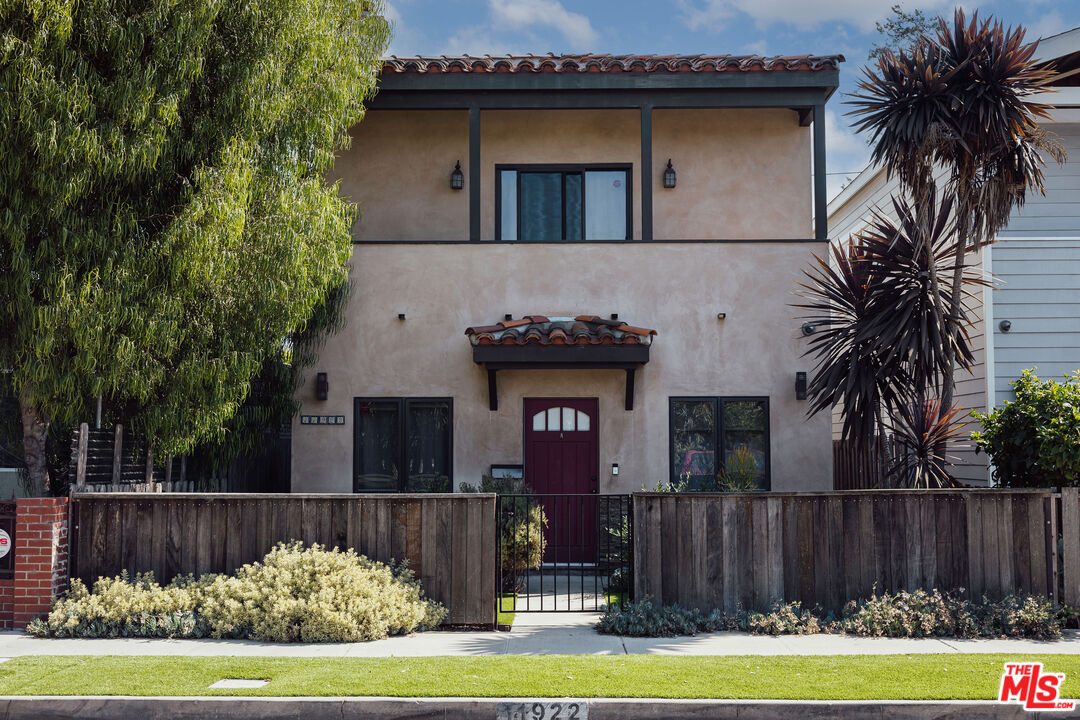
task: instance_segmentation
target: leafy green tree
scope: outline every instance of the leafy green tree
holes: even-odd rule
[[[1039,379],[1032,370],[1024,370],[1021,377],[1012,383],[1016,398],[987,413],[972,413],[982,424],[984,430],[972,434],[978,449],[987,452],[992,460],[994,477],[1000,485],[1007,487],[1044,487],[1080,485],[1080,370],[1065,377],[1063,382]]]
[[[379,0],[265,0],[261,2],[94,0],[79,2],[0,0],[0,327],[0,359],[6,391],[19,398],[25,460],[35,492],[43,493],[49,481],[44,448],[49,423],[83,420],[99,393],[111,417],[122,418],[162,454],[189,450],[198,441],[220,439],[249,391],[249,381],[309,318],[329,291],[345,282],[354,211],[323,178],[338,151],[348,143],[347,129],[362,118],[390,32]]]
[[[877,33],[883,37],[883,41],[874,45],[869,52],[869,60],[875,60],[886,51],[897,51],[902,48],[914,45],[924,36],[932,32],[936,24],[936,18],[925,14],[917,8],[910,12],[904,11],[899,4],[894,4],[890,10],[891,15],[883,21],[876,21],[875,26]]]

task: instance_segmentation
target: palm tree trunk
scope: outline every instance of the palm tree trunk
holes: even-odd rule
[[[30,478],[30,489],[33,497],[42,497],[48,495],[49,481],[49,474],[46,456],[46,442],[48,423],[37,407],[29,388],[24,387],[20,392],[19,401],[23,432],[24,461]]]

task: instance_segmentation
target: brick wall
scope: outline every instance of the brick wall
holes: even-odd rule
[[[18,628],[25,626],[29,621],[49,611],[53,597],[66,590],[68,581],[68,498],[24,498],[17,500],[16,511],[14,581],[0,581],[0,625]],[[10,604],[4,600],[11,592]],[[9,582],[10,591],[4,585]]]

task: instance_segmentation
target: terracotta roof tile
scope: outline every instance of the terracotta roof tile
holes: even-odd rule
[[[489,56],[390,57],[383,60],[382,73],[450,73],[454,72],[477,73],[608,73],[627,72],[646,73],[679,72],[754,72],[834,70],[845,60],[843,55],[756,56],[710,55],[613,55],[607,54],[561,55],[542,55],[506,56]]]
[[[504,321],[494,325],[468,327],[465,332],[473,345],[499,344],[504,345],[623,344],[651,344],[652,337],[658,333],[654,330],[632,326],[622,321],[611,320],[594,315],[583,315],[575,317],[552,317],[533,315],[518,320]]]

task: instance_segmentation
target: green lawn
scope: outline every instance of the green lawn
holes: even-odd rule
[[[611,697],[818,699],[994,699],[1005,661],[1042,660],[1047,671],[1068,673],[1062,694],[1066,699],[1080,697],[1080,656],[1052,655],[949,655],[716,657],[628,656],[522,656],[385,658],[22,657],[0,664],[0,694],[336,696]],[[207,686],[222,678],[270,678],[271,684],[259,690],[207,690]]]
[[[500,600],[496,605],[496,614],[497,612],[496,624],[501,625],[512,626],[516,614],[513,610],[516,606],[516,593],[503,593]],[[501,610],[503,607],[512,609],[508,611]]]

